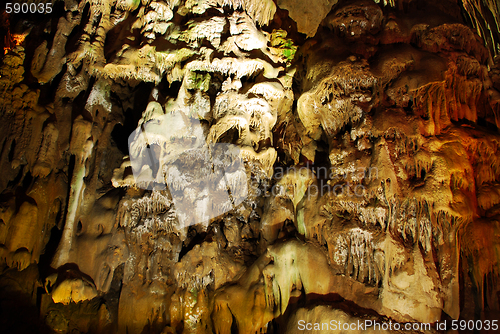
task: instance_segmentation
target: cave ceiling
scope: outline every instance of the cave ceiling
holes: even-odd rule
[[[0,264],[0,333],[310,333],[314,324],[328,325],[313,332],[338,332],[331,324],[368,322],[432,325],[412,329],[416,334],[450,331],[455,320],[498,329],[500,314],[500,6],[497,0],[355,0],[45,0],[17,1],[3,6],[0,21]],[[402,332],[371,327],[357,332]]]

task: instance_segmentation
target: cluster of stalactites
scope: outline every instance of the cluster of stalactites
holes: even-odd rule
[[[498,1],[494,0],[463,0],[461,1],[466,12],[479,35],[483,38],[492,56],[497,56],[500,52],[500,5]]]
[[[157,232],[163,230],[170,233],[176,223],[176,218],[170,198],[162,191],[153,190],[151,193],[140,198],[136,199],[123,200],[120,204],[120,207],[117,216],[117,220],[118,226],[122,226],[129,229],[146,232]]]

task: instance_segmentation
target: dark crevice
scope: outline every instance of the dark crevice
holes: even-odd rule
[[[79,220],[77,224],[76,233],[77,236],[81,234],[83,229],[83,226],[81,220]]]
[[[38,266],[39,270],[39,274],[42,281],[51,274],[56,271],[51,267],[51,263],[61,239],[63,231],[54,226],[51,230],[49,240],[45,246],[44,250],[40,257],[39,265]]]
[[[231,334],[239,334],[237,323],[237,321],[235,317],[232,313],[231,311],[232,319],[231,327],[230,331],[231,329]]]
[[[413,101],[411,98],[408,102],[407,106],[403,107],[403,108],[407,114],[411,114],[413,111]]]
[[[45,96],[41,94],[40,95],[40,99],[39,104],[42,105],[46,105],[56,100],[56,94],[61,81],[63,77],[67,70],[67,66],[68,65],[64,64],[61,70],[48,84],[42,85],[41,84],[42,91],[47,94]]]
[[[221,136],[218,138],[217,142],[219,143],[223,143],[236,144],[239,138],[239,129],[238,129],[234,127],[227,131]]]
[[[202,244],[205,240],[207,236],[206,232],[198,233],[197,234],[195,229],[190,229],[188,233],[188,240],[190,235],[191,236],[190,240],[186,246],[186,242],[184,242],[183,246],[179,254],[179,257],[178,262],[180,262],[184,255],[185,255],[190,251],[197,245]]]
[[[85,107],[89,96],[91,92],[95,82],[95,78],[93,76],[90,80],[87,90],[80,92],[77,97],[73,100],[72,105],[72,124],[76,118],[81,115],[85,121],[93,122],[93,118],[89,111],[87,111]]]
[[[123,111],[123,117],[121,121],[114,126],[111,135],[113,141],[121,152],[125,155],[129,155],[128,144],[129,136],[136,130],[143,111],[146,109],[149,102],[149,97],[153,87],[151,84],[145,83],[141,83],[136,87],[133,100],[134,104],[133,108],[129,108]],[[115,96],[116,101],[120,101],[118,96]]]
[[[181,87],[182,82],[178,81],[175,81],[171,83],[169,83],[166,77],[164,77],[158,86],[159,97],[157,102],[158,102],[163,105],[167,102],[167,99],[173,98],[177,98],[179,92]]]
[[[57,221],[58,227],[61,231],[61,234],[64,228],[66,217],[66,213],[67,215],[66,209],[69,205],[70,196],[71,190],[71,184],[75,166],[75,159],[76,161],[75,155],[71,155],[69,160],[67,174],[68,185],[67,189],[66,198],[66,202],[62,210],[63,210],[64,213],[60,221]]]
[[[125,264],[120,264],[114,271],[109,290],[103,297],[106,305],[111,317],[111,322],[116,329],[118,322],[118,318],[119,300],[122,289],[123,281],[124,270]]]
[[[9,149],[8,158],[9,162],[12,162],[14,158],[15,149],[16,145],[16,141],[14,138],[11,142],[10,151]]]
[[[40,317],[39,310],[33,297],[25,291],[18,289],[19,285],[15,286],[9,286],[8,285],[0,287],[0,304],[2,307],[0,314],[1,333],[30,334],[36,333],[39,334],[48,334],[53,332],[42,320]]]
[[[13,188],[13,187],[18,185],[21,181],[24,175],[24,165],[22,165],[19,169],[19,171],[15,178],[7,183],[7,188]]]
[[[33,177],[31,173],[31,172],[28,171],[24,176],[22,183],[22,187],[25,192],[27,192],[33,181]]]
[[[80,39],[83,33],[83,29],[85,28],[89,21],[90,17],[89,13],[90,7],[90,3],[87,3],[84,8],[82,14],[82,18],[80,24],[73,29],[67,39],[65,47],[66,54],[70,54],[78,50],[80,43]]]
[[[126,129],[122,124],[116,124],[113,129],[111,133],[111,137],[116,146],[124,155],[128,155],[129,154],[128,149],[128,138],[130,134],[133,130],[132,128],[132,131],[127,131],[130,129]]]

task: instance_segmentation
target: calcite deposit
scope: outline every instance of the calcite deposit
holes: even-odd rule
[[[0,110],[0,332],[5,333],[324,333],[348,332],[338,323],[430,324],[412,332],[451,332],[453,319],[490,327],[500,319],[500,5],[492,0],[307,0],[54,0],[52,13],[1,13]],[[397,327],[378,329],[372,326],[351,333],[401,332]]]

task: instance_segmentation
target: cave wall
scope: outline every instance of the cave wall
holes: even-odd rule
[[[239,0],[167,1],[133,0],[54,0],[51,15],[2,14],[3,54],[0,67],[0,147],[0,283],[1,327],[9,333],[294,333],[301,318],[311,322],[372,320],[433,323],[444,321],[499,319],[500,195],[500,108],[499,7],[495,1],[432,1]]]

